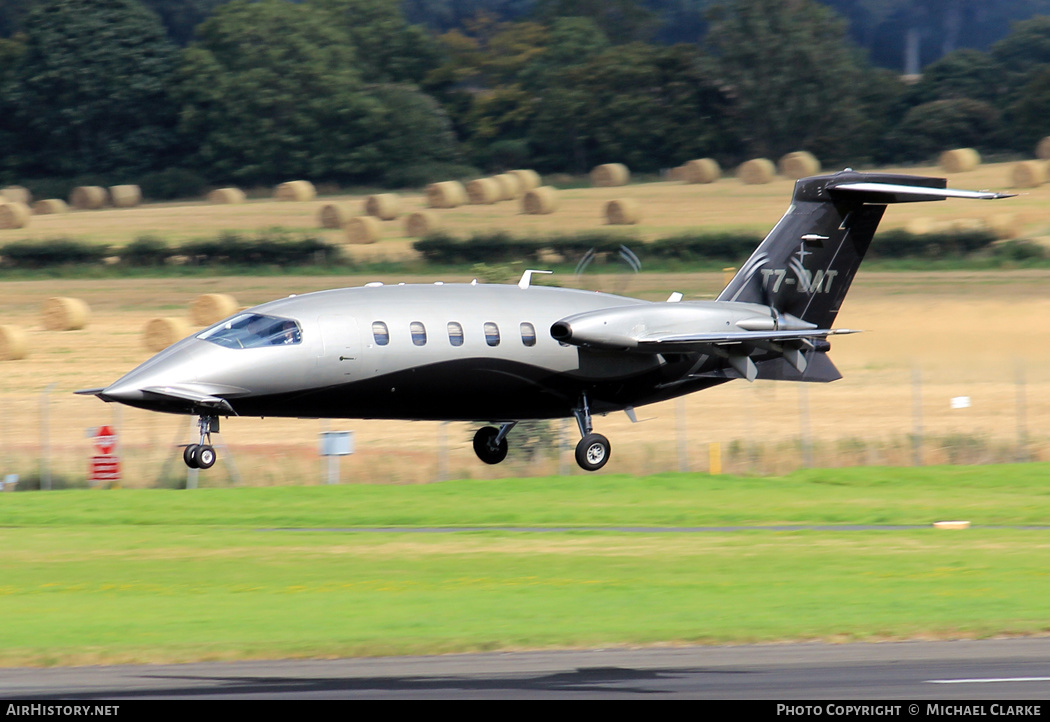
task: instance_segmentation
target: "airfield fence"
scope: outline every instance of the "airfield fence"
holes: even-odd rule
[[[902,368],[853,370],[833,385],[738,381],[686,397],[637,409],[638,424],[619,412],[594,418],[594,429],[610,438],[613,456],[603,473],[646,474],[677,471],[778,475],[803,467],[888,466],[997,463],[1050,460],[1050,370],[1014,365],[991,377],[941,382],[936,372]],[[470,440],[479,424],[428,422],[224,418],[218,440],[219,462],[211,470],[190,473],[182,463],[180,445],[197,441],[195,419],[105,404],[54,385],[32,393],[3,395],[5,414],[0,417],[0,480],[12,481],[4,489],[85,487],[94,446],[90,430],[106,424],[116,429],[122,487],[320,484],[331,478],[330,460],[320,457],[320,433],[330,430],[353,430],[355,452],[338,460],[340,483],[426,483],[451,479],[583,474],[572,457],[579,434],[573,419],[521,423],[510,435],[511,454],[503,464],[488,467],[474,456]]]

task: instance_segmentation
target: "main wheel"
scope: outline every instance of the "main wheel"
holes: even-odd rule
[[[509,446],[505,437],[497,446],[494,442],[499,433],[499,428],[488,426],[478,430],[473,439],[473,449],[480,460],[488,464],[498,464],[506,458]]]
[[[198,444],[191,444],[184,447],[183,458],[186,466],[190,468],[199,468],[195,458],[195,454],[199,446]]]
[[[611,447],[607,438],[600,434],[592,433],[583,437],[576,447],[575,455],[578,465],[586,471],[595,471],[603,467],[607,462],[611,453]]]
[[[216,455],[214,449],[209,445],[199,445],[194,453],[194,460],[198,468],[203,469],[207,469],[212,467],[216,460]]]

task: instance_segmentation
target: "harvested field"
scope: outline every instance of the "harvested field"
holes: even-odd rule
[[[601,210],[609,200],[632,198],[646,209],[644,220],[627,231],[649,240],[704,227],[710,230],[746,230],[764,234],[777,222],[789,203],[793,181],[778,176],[769,184],[745,185],[735,178],[724,178],[710,184],[685,184],[672,181],[634,184],[609,188],[558,189],[559,207],[554,215],[525,215],[518,202],[463,206],[436,211],[444,231],[464,235],[477,231],[505,230],[517,234],[606,230]],[[320,207],[332,203],[360,207],[367,195],[330,196],[297,203],[286,203],[269,199],[253,200],[240,204],[210,204],[204,199],[196,202],[154,203],[126,209],[109,209],[34,217],[30,227],[0,231],[0,243],[26,239],[44,239],[64,236],[120,246],[146,233],[174,242],[214,236],[221,231],[245,232],[276,227],[320,235],[334,243],[342,243],[341,231],[316,229]],[[1022,235],[1050,238],[1050,183],[1024,190],[1017,198],[991,202],[953,201],[897,205],[889,210],[881,228],[902,228],[917,217],[946,222],[959,218],[984,218],[1003,213],[1015,213]],[[949,176],[949,185],[960,188],[1010,190],[1012,163],[979,165],[975,170]],[[355,258],[394,260],[414,257],[413,241],[400,226],[380,243],[346,249]],[[424,192],[401,192],[400,211],[405,215],[428,208]],[[934,166],[890,170],[941,177],[944,173]]]
[[[694,470],[708,469],[708,444],[720,442],[725,471],[784,472],[803,464],[802,438],[812,439],[814,463],[820,465],[911,464],[909,436],[921,423],[924,463],[1013,459],[1023,432],[1029,458],[1050,459],[1050,368],[1050,336],[1043,331],[1050,308],[1050,272],[865,273],[863,267],[836,325],[867,332],[833,340],[832,358],[846,378],[828,385],[737,381],[678,400],[638,409],[639,425],[618,414],[595,418],[595,428],[613,441],[609,473],[639,473],[678,469],[683,460]],[[0,283],[0,321],[26,328],[29,356],[5,363],[0,389],[6,409],[0,424],[0,472],[36,476],[40,463],[43,391],[54,384],[47,398],[51,467],[58,478],[83,479],[92,448],[84,429],[111,422],[120,428],[126,486],[154,486],[167,460],[173,477],[186,477],[175,445],[191,441],[190,418],[146,412],[73,395],[72,390],[104,386],[150,356],[142,344],[142,329],[152,317],[180,315],[202,293],[230,293],[247,306],[285,295],[372,281],[434,280],[381,277],[245,278],[36,281]],[[531,462],[511,459],[496,468],[479,463],[469,445],[475,425],[422,422],[333,420],[223,419],[221,439],[230,447],[215,468],[199,476],[202,486],[231,483],[223,459],[232,459],[246,484],[320,483],[326,468],[316,454],[321,430],[355,430],[357,452],[342,461],[342,481],[421,483],[444,477],[488,477],[558,472],[580,474],[570,456],[578,434],[570,422],[551,422],[571,447],[561,457]],[[657,300],[677,290],[689,299],[712,298],[721,286],[720,274],[588,276],[579,285]],[[43,301],[58,294],[83,298],[92,308],[92,323],[81,331],[45,332],[38,313]],[[915,415],[913,368],[921,369],[921,418]],[[970,396],[970,408],[951,409],[952,397]],[[1023,388],[1024,414],[1018,412],[1018,391]],[[446,282],[470,282],[470,278],[447,277]],[[1023,371],[1024,387],[1017,386],[1018,370]],[[808,424],[804,423],[803,400],[808,406]]]

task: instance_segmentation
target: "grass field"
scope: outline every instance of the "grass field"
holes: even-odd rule
[[[1045,634],[1050,606],[1050,495],[1046,463],[1011,466],[810,471],[772,478],[671,474],[646,477],[615,476],[464,481],[422,486],[359,485],[338,487],[203,490],[193,493],[164,490],[80,491],[4,495],[0,507],[0,665],[52,665],[397,654],[656,644],[875,640]],[[840,525],[840,530],[675,531],[674,527]],[[976,526],[964,531],[935,530],[930,524],[943,519],[969,519]],[[851,524],[909,525],[916,528],[849,530]]]

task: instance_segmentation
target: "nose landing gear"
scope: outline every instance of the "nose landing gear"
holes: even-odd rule
[[[211,442],[211,433],[219,433],[219,418],[215,416],[200,416],[198,424],[200,431],[200,442],[196,444],[190,444],[185,447],[183,453],[183,459],[188,468],[207,469],[213,466],[217,457]]]

